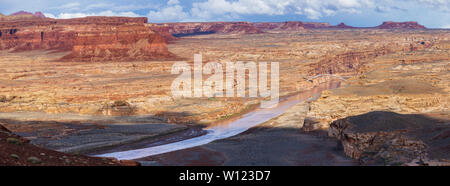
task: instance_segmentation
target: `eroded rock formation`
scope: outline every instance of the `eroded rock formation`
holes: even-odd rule
[[[11,49],[15,51],[21,51],[41,49],[52,50],[54,49],[66,51],[71,49],[74,43],[76,36],[76,32],[72,31],[67,31],[60,27],[53,27],[49,28],[45,27],[37,27],[35,28],[18,28],[0,29],[0,50]]]
[[[164,59],[172,58],[175,56],[168,51],[164,37],[168,38],[169,34],[166,29],[155,27],[151,27],[147,25],[147,18],[107,17],[92,17],[69,19],[54,19],[37,17],[34,15],[29,19],[19,19],[0,21],[0,50],[6,50],[21,51],[41,49],[49,50],[70,51],[73,52],[63,58],[64,60],[77,61],[113,61]],[[152,32],[152,28],[157,30]]]
[[[427,41],[428,42],[422,42],[412,43],[408,45],[404,46],[398,46],[380,47],[373,50],[362,51],[352,52],[348,52],[340,54],[325,58],[317,63],[310,65],[313,69],[310,73],[311,75],[326,74],[334,74],[349,75],[356,74],[360,73],[364,71],[364,64],[377,57],[397,52],[402,51],[402,52],[415,51],[431,47],[433,44]]]
[[[353,29],[357,27],[355,27],[349,26],[344,23],[341,23],[335,26],[332,26],[332,28],[345,29]]]
[[[176,40],[178,39],[170,33],[169,30],[170,29],[168,25],[166,24],[146,24],[146,26],[150,28],[153,31],[157,33],[163,37],[165,41],[169,43]]]
[[[102,31],[88,30],[77,34],[72,51],[72,53],[64,57],[63,60],[80,61],[123,61],[142,60],[163,59],[167,59],[175,56],[168,51],[165,41],[162,36],[152,31],[148,28],[142,25],[122,25],[120,26],[103,26]]]

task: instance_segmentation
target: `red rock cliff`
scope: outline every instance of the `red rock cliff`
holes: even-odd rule
[[[66,19],[32,18],[15,20],[5,19],[0,20],[0,50],[9,49],[15,51],[20,51],[40,49],[72,51],[72,53],[64,57],[63,60],[80,61],[109,61],[113,60],[120,61],[136,60],[165,59],[172,58],[175,56],[168,51],[164,37],[169,37],[168,29],[153,27],[157,30],[152,32],[152,28],[147,25],[147,18],[107,17],[85,17],[87,18]]]
[[[169,43],[177,39],[177,38],[172,35],[169,31],[170,28],[169,27],[167,24],[147,24],[146,26],[150,28],[153,31],[157,33],[163,37],[165,41]]]
[[[142,25],[122,25],[120,26],[107,27],[101,28],[102,32],[94,31],[86,31],[78,33],[73,48],[72,53],[62,58],[65,60],[76,61],[126,61],[139,60],[166,59],[176,57],[168,51],[165,41],[162,36]]]
[[[66,31],[62,28],[54,27],[50,28],[40,27],[34,28],[18,28],[0,29],[0,50],[11,49],[15,51],[21,51],[41,49],[52,50],[63,50],[61,51],[71,50],[75,39],[76,33],[72,31]]]

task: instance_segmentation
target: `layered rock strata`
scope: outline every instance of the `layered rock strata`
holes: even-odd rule
[[[9,21],[0,21],[0,50],[24,51],[41,49],[44,50],[73,51],[68,55],[61,59],[68,61],[118,61],[141,60],[164,59],[174,58],[176,56],[168,51],[164,37],[169,38],[168,30],[160,27],[152,27],[146,24],[148,18],[107,17],[92,17],[69,19],[33,18],[28,19],[24,19]]]

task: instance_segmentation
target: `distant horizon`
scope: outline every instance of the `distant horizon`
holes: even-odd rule
[[[428,28],[450,28],[450,1],[434,0],[413,0],[409,1],[401,0],[328,0],[317,1],[297,0],[183,0],[165,0],[161,1],[151,0],[131,0],[125,1],[99,0],[94,2],[87,0],[72,1],[68,0],[49,0],[31,1],[19,0],[15,1],[5,1],[0,8],[0,13],[7,15],[20,11],[35,12],[40,11],[47,17],[64,19],[91,16],[147,17],[150,23],[191,22],[278,22],[295,21],[328,23],[335,26],[340,23],[361,28],[377,26],[386,21],[401,22],[415,21]]]
[[[388,22],[401,23],[413,22],[423,26],[420,22],[412,20],[408,21],[394,21],[386,20],[376,25],[369,26],[365,27],[360,27],[348,24],[343,22],[335,24],[332,24],[328,22],[302,21],[304,20],[295,20],[279,21],[267,22],[261,21],[263,22],[241,21],[222,21],[218,20],[220,21],[198,21],[194,22],[190,21],[168,22],[152,22],[148,21],[149,24],[164,24],[169,23],[167,24],[174,23],[204,23],[225,22],[239,22],[260,23],[277,23],[292,22],[313,23],[325,23],[330,25],[331,26],[337,26],[341,24],[344,24],[351,27],[363,29],[366,28],[373,28],[381,25]],[[47,17],[45,18],[60,19],[72,19],[76,18],[97,17],[130,17],[128,16],[107,16],[97,15],[94,15],[90,16],[81,17],[67,18],[57,18]],[[31,12],[30,12],[23,10],[19,10],[21,11],[14,12],[8,15],[3,14],[3,15],[7,16],[11,16],[14,14],[21,13],[21,12],[25,13],[34,14],[42,13],[41,11]],[[427,29],[450,29],[450,28],[428,28],[427,26]],[[143,16],[141,17],[135,17],[138,18],[149,18],[144,16]]]

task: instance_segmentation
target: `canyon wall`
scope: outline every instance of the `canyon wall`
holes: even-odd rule
[[[138,18],[118,17],[92,17],[69,19],[54,19],[38,17],[33,14],[31,17],[17,19],[17,16],[3,16],[6,17],[12,17],[15,19],[0,19],[0,50],[22,51],[42,49],[46,50],[73,51],[69,54],[61,59],[68,61],[119,61],[138,60],[167,59],[176,57],[167,50],[165,38],[170,38],[167,28],[157,27],[149,27],[147,24],[147,18],[143,17]]]
[[[151,30],[157,33],[163,37],[165,41],[169,43],[178,39],[170,33],[169,30],[170,29],[168,25],[166,24],[147,24],[145,25],[151,29],[149,30]]]
[[[45,28],[47,27],[37,27],[35,28],[29,28],[25,29],[21,28],[0,28],[0,50],[11,49],[15,51],[22,51],[42,49],[45,50],[59,50],[64,51],[71,50],[74,43],[76,37],[76,33],[72,31],[66,31],[60,27]]]
[[[124,25],[120,26],[103,26],[99,28],[101,32],[91,30],[78,33],[73,45],[72,53],[63,57],[63,60],[78,61],[121,61],[142,60],[163,59],[167,59],[175,56],[168,51],[164,38],[158,34],[152,31],[147,27],[140,25]]]

